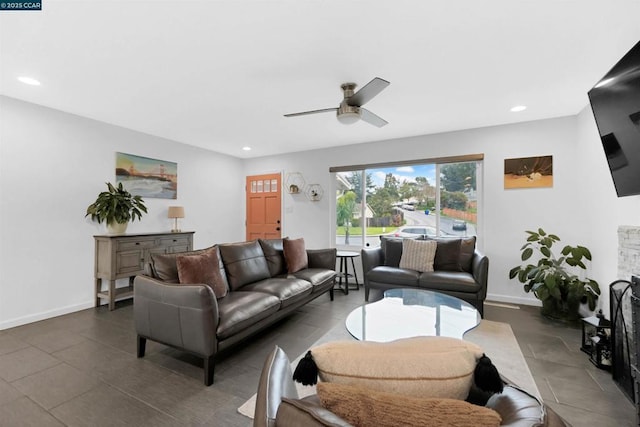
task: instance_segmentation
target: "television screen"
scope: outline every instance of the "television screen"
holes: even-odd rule
[[[640,42],[638,42],[588,93],[594,115],[617,193],[619,197],[640,194]]]

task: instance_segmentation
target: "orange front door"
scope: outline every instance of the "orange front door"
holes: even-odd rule
[[[281,237],[281,174],[264,174],[266,175],[248,176],[246,179],[246,240],[250,241],[258,238],[269,239]]]

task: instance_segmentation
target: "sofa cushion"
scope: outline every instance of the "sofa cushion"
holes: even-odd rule
[[[434,239],[437,243],[437,245],[434,262],[434,270],[455,271],[461,271],[460,263],[461,243],[461,239]]]
[[[386,391],[416,397],[444,397],[465,400],[471,387],[476,362],[482,355],[482,350],[475,344],[454,338],[434,336],[423,336],[396,340],[391,342],[345,341],[331,342],[312,348],[311,353],[317,365],[319,377],[322,381],[362,386],[379,391]]]
[[[460,260],[460,266],[461,270],[472,274],[472,263],[474,255],[476,244],[476,236],[472,236],[470,237],[461,239]]]
[[[219,267],[219,261],[217,248],[213,248],[200,254],[180,255],[176,257],[176,262],[180,284],[205,284],[211,288],[218,299],[224,297],[228,292],[227,282],[222,279]]]
[[[413,270],[409,270],[392,267],[382,266],[375,267],[367,273],[367,279],[371,282],[383,283],[395,285],[400,285],[415,286],[418,284],[418,280],[420,276],[420,272]]]
[[[299,271],[292,274],[292,276],[310,282],[313,286],[313,291],[315,292],[317,288],[325,284],[329,281],[333,280],[336,276],[336,271],[319,268],[308,268]]]
[[[460,292],[473,293],[477,292],[481,289],[481,285],[476,282],[470,273],[462,272],[436,271],[421,273],[418,279],[418,286],[431,290],[455,291]]]
[[[283,251],[283,239],[259,239],[260,245],[266,258],[271,277],[275,277],[287,273],[287,268]]]
[[[409,239],[405,239],[403,242],[403,249],[399,267],[403,269],[409,269],[424,272],[433,271],[433,265],[435,257],[437,245],[437,242],[433,241],[421,241]]]
[[[312,284],[305,280],[293,278],[270,278],[246,285],[241,290],[246,291],[263,292],[270,295],[276,296],[281,302],[282,307],[288,306],[302,299],[306,296],[312,293]]]
[[[150,256],[151,272],[154,278],[170,283],[179,283],[179,279],[176,260],[177,256],[191,254],[195,255],[200,254],[216,246],[211,246],[213,247],[203,249],[185,252],[167,254],[151,253]]]
[[[216,334],[220,340],[230,337],[276,312],[280,309],[280,301],[277,297],[260,292],[254,292],[234,291],[218,301],[219,322]]]
[[[178,256],[189,255],[197,255],[215,248],[218,259],[218,267],[220,271],[220,277],[226,287],[229,287],[224,266],[222,262],[218,246],[217,244],[208,248],[185,252],[166,254],[157,254],[151,253],[151,271],[153,277],[168,283],[180,283],[178,273],[177,264],[176,260]]]
[[[384,255],[384,265],[392,267],[399,267],[399,265],[402,253],[402,238],[396,238],[384,236],[381,236],[381,248]]]
[[[317,392],[322,406],[344,419],[351,424],[357,426],[367,426],[394,427],[398,426],[425,427],[453,426],[464,427],[498,427],[501,423],[501,417],[495,410],[472,404],[461,400],[441,398],[420,398],[407,396],[386,392],[374,391],[363,387],[332,383],[318,383]]]
[[[220,251],[227,275],[230,288],[233,291],[237,290],[246,284],[253,283],[270,277],[270,274],[266,258],[258,241],[254,241],[219,245]]]
[[[306,251],[304,240],[303,238],[295,239],[283,239],[283,248],[284,256],[287,266],[288,273],[294,273],[308,267],[308,257]]]

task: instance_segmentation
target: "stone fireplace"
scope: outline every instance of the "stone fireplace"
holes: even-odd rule
[[[635,392],[634,380],[632,376],[633,367],[637,366],[637,362],[632,305],[632,290],[629,283],[633,275],[640,275],[640,226],[618,226],[618,267],[617,276],[620,280],[612,284],[609,289],[610,309],[612,324],[613,363],[612,368],[613,379],[617,382],[622,391],[633,401]]]

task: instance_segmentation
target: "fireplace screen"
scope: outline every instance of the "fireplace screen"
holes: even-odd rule
[[[631,300],[632,298],[631,285],[629,281],[623,280],[614,281],[610,286],[610,305],[612,325],[611,331],[612,337],[612,375],[614,380],[631,401],[634,401],[634,383],[632,375],[632,366],[636,366],[636,358],[633,333]]]

